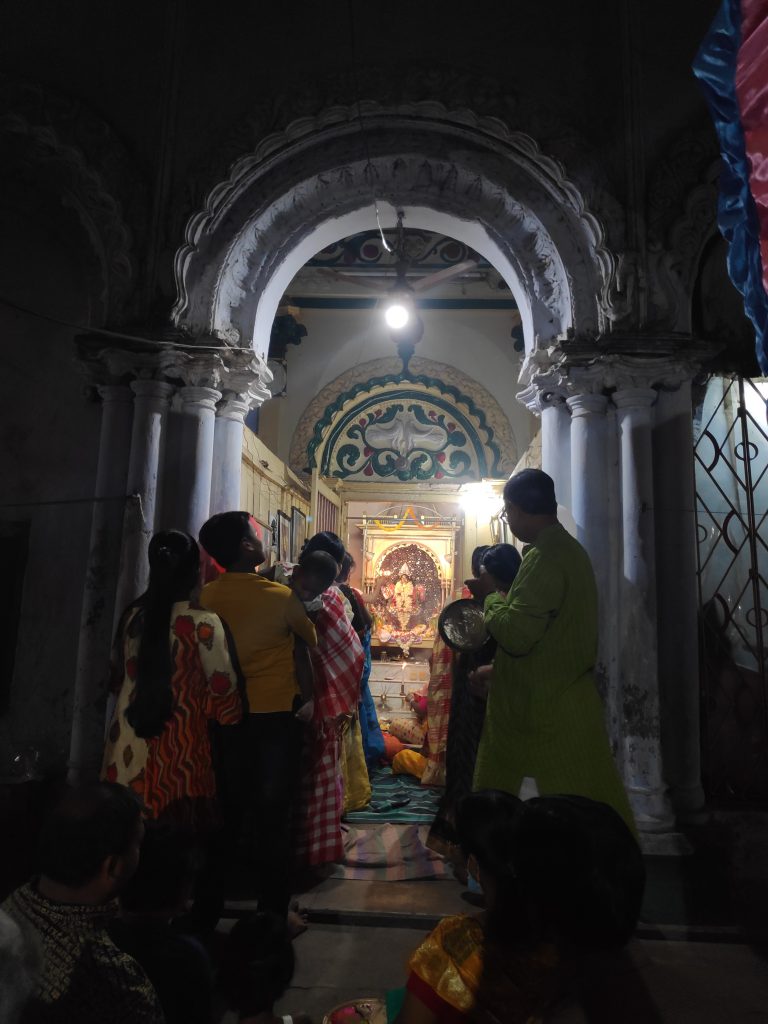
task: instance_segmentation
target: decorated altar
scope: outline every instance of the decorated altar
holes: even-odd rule
[[[441,516],[433,508],[409,505],[405,508],[391,508],[375,518],[364,517],[360,526],[363,533],[363,585],[374,620],[373,644],[380,647],[396,646],[407,656],[414,647],[431,648],[435,636],[437,615],[452,593],[457,532],[460,527],[457,518]]]

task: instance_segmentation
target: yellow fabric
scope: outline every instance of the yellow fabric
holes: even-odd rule
[[[408,750],[403,750],[396,755],[392,762],[392,770],[394,774],[409,774],[421,780],[427,767],[427,759],[421,754],[416,751]]]
[[[426,737],[427,728],[426,723],[420,723],[416,718],[397,718],[391,720],[388,727],[390,734],[405,743],[412,744],[423,744]]]
[[[253,573],[226,573],[204,586],[201,595],[201,602],[205,608],[215,612],[226,622],[232,632],[240,665],[245,678],[250,713],[266,713],[290,711],[295,697],[299,692],[293,660],[294,634],[298,635],[312,648],[317,642],[315,630],[300,601],[289,588]]]
[[[561,984],[558,953],[553,945],[543,944],[531,951],[486,947],[482,925],[478,919],[463,915],[443,919],[409,959],[408,967],[444,1001],[461,1013],[470,1014],[473,1021],[498,1024],[539,1024],[546,1010],[558,997]]]
[[[344,804],[343,813],[359,810],[365,807],[371,800],[372,792],[366,764],[359,721],[356,717],[343,732],[341,748],[341,766],[344,785]]]
[[[457,1010],[468,1013],[474,1005],[476,992],[482,976],[482,954],[483,932],[481,925],[476,919],[464,916],[444,918],[410,957],[408,968],[427,983],[438,996]]]

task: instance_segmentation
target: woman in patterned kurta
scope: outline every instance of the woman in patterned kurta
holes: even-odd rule
[[[214,802],[216,788],[208,724],[212,720],[224,725],[236,724],[242,718],[242,704],[225,629],[220,617],[191,604],[188,598],[199,573],[199,553],[195,541],[185,533],[170,531],[153,536],[149,551],[150,580],[147,592],[124,613],[117,633],[113,663],[116,703],[109,728],[101,777],[130,787],[141,797],[151,817],[204,829],[217,823]]]
[[[550,477],[538,470],[526,470],[508,480],[504,493],[506,514],[512,531],[523,541],[531,541],[524,550],[521,568],[507,596],[492,591],[485,599],[485,620],[489,633],[498,643],[474,779],[475,790],[497,789],[518,795],[525,777],[533,780],[540,794],[575,794],[610,804],[634,830],[633,815],[611,751],[603,719],[603,709],[592,675],[597,653],[597,588],[587,551],[557,522],[554,486]]]

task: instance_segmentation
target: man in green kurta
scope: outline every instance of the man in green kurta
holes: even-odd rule
[[[628,799],[613,758],[603,720],[603,709],[592,676],[597,650],[597,591],[592,567],[585,549],[559,524],[553,480],[543,471],[528,469],[511,477],[504,489],[505,514],[513,534],[526,543],[521,568],[506,597],[496,590],[494,578],[481,577],[486,627],[498,645],[491,676],[486,717],[476,763],[474,789],[500,789],[518,795],[524,779],[533,780],[539,794],[575,794],[604,802],[615,808],[634,831],[635,825]]]

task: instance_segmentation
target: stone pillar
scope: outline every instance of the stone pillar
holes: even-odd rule
[[[623,555],[622,559],[623,573],[619,594],[619,632],[621,671],[621,701],[623,712],[623,765],[625,779],[639,828],[651,831],[666,831],[673,821],[663,778],[661,755],[656,622],[656,595],[652,432],[656,390],[648,387],[629,387],[614,392],[620,443],[620,476]]]
[[[214,426],[217,403],[221,397],[221,392],[212,387],[198,386],[184,386],[180,391],[182,406],[182,461],[180,472],[182,498],[179,508],[180,517],[178,526],[196,539],[203,524],[209,516],[214,446]]]
[[[542,469],[554,479],[557,503],[571,509],[572,482],[571,477],[570,418],[564,395],[556,393],[543,394],[540,400],[542,440]]]
[[[133,423],[127,483],[128,501],[124,515],[122,557],[115,606],[115,626],[126,606],[146,589],[149,573],[147,559],[148,544],[155,529],[157,506],[158,474],[160,470],[163,434],[170,398],[174,390],[173,385],[154,379],[138,379],[130,384],[135,395]]]
[[[214,438],[213,467],[210,514],[226,511],[241,509],[241,474],[244,421],[249,409],[249,401],[239,396],[225,396],[217,408],[216,414]]]
[[[685,380],[674,390],[660,390],[655,410],[654,450],[657,572],[658,654],[662,746],[665,774],[673,804],[679,816],[694,815],[705,805],[701,781],[700,734],[700,687],[698,653],[696,524],[692,408],[690,380]]]
[[[103,400],[99,448],[90,541],[82,608],[77,663],[74,684],[73,715],[70,743],[68,780],[73,784],[97,777],[103,747],[105,687],[111,646],[115,591],[118,574],[134,396],[129,387],[118,385],[102,385],[97,388]]]
[[[617,469],[610,457],[608,406],[608,397],[598,393],[581,393],[570,396],[567,403],[571,411],[571,458],[572,492],[571,507],[577,538],[590,555],[597,585],[600,629],[595,677],[605,708],[607,727],[615,754],[620,757],[621,711],[618,698],[619,686],[618,656],[615,622],[616,597],[615,590],[616,574],[615,569],[616,547],[611,542],[616,529],[614,503],[611,488]]]
[[[576,537],[589,553],[600,590],[606,593],[608,574],[608,547],[606,543],[608,528],[608,470],[606,413],[608,398],[601,394],[578,394],[568,398],[567,404],[571,412],[570,448],[571,462],[571,510],[576,527]]]

